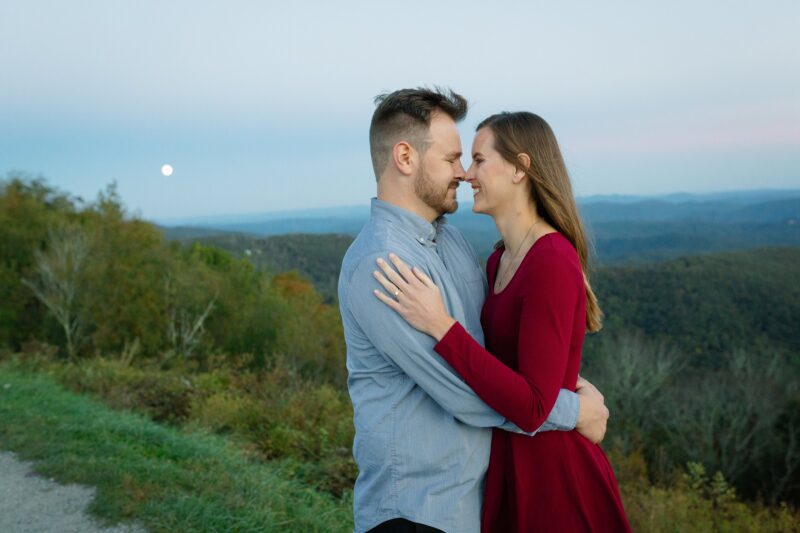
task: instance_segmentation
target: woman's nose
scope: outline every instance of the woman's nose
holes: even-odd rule
[[[464,178],[465,181],[470,182],[474,180],[474,175],[473,166],[471,165],[468,170],[467,170],[465,175]]]

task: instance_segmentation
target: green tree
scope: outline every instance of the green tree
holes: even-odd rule
[[[22,279],[35,277],[35,252],[41,249],[47,238],[48,231],[57,225],[57,221],[76,213],[75,200],[51,187],[41,178],[36,178],[20,173],[14,173],[0,180],[0,343],[17,350],[25,340],[32,338],[45,339],[48,335],[47,309],[35,296],[29,287],[23,284]]]

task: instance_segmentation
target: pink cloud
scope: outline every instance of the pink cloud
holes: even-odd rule
[[[619,154],[630,153],[655,153],[775,149],[790,148],[800,148],[800,103],[790,105],[779,105],[757,108],[734,110],[715,116],[674,116],[646,121],[629,123],[627,129],[622,129],[618,126],[606,135],[601,136],[599,130],[594,130],[592,136],[580,136],[567,140],[571,151],[589,153]]]

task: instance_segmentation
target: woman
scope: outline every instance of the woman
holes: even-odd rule
[[[587,277],[587,244],[559,147],[550,127],[538,115],[522,112],[493,115],[478,125],[472,152],[473,162],[465,177],[474,190],[474,212],[491,215],[503,239],[486,263],[490,289],[481,314],[486,344],[485,350],[446,311],[437,287],[419,268],[410,269],[395,255],[390,256],[399,274],[384,262],[376,276],[392,298],[377,290],[375,294],[416,328],[437,339],[436,349],[486,403],[525,431],[533,432],[546,420],[561,387],[575,390],[585,332],[600,330],[602,314]],[[494,429],[482,517],[483,532],[576,531],[630,531],[613,471],[602,449],[576,432],[545,431],[532,437]]]

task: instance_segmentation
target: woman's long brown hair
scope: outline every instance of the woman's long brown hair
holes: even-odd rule
[[[577,209],[568,172],[553,131],[544,119],[530,112],[506,112],[490,116],[479,124],[476,131],[488,126],[495,136],[495,148],[505,160],[523,170],[530,179],[532,199],[539,215],[569,240],[578,253],[583,274],[587,300],[586,326],[588,331],[595,332],[601,329],[603,315],[589,281],[589,243]],[[521,165],[519,154],[527,154],[531,161],[528,167]]]

